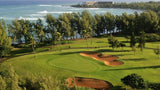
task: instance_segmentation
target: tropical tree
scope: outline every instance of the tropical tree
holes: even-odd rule
[[[29,20],[23,20],[25,19],[18,20],[16,19],[12,21],[12,24],[8,24],[8,28],[9,36],[11,36],[12,40],[16,42],[18,42],[18,44],[21,44],[23,42],[24,44],[23,39],[24,38],[25,43],[28,44],[29,44],[31,39],[30,38],[30,33],[32,32],[31,29],[33,25],[32,24]]]
[[[71,28],[72,26],[72,31],[74,31],[73,34],[77,36],[78,33],[81,34],[79,33],[81,29],[80,16],[80,14],[78,13],[72,13],[73,17],[72,25]],[[77,37],[76,36],[76,38],[77,38]]]
[[[63,43],[61,43],[63,35],[64,34],[62,34],[58,32],[57,31],[57,36],[60,43],[60,52],[61,50],[61,44]]]
[[[145,46],[145,32],[141,32],[141,34],[139,40],[139,46],[141,50],[142,52],[143,50],[143,49]]]
[[[115,20],[116,32],[118,32],[122,31],[122,25],[123,21],[122,23],[122,17],[117,15],[115,16]]]
[[[39,40],[39,42],[44,42],[45,38],[45,32],[44,34],[43,24],[41,19],[38,19],[35,24],[34,26],[35,32],[35,33],[37,36]]]
[[[83,30],[84,34],[84,37],[87,43],[87,49],[88,47],[88,38],[91,37],[92,28],[88,27],[90,28]]]
[[[36,57],[35,53],[36,55],[36,51],[37,43],[35,37],[33,35],[29,38],[31,38],[31,43],[30,41],[32,49],[32,50],[34,54],[34,57]]]
[[[68,41],[69,44],[69,38],[71,35],[71,24],[68,17],[67,18],[67,14],[63,13],[65,14],[59,16],[59,18],[61,21],[61,23],[63,27],[62,28],[62,32],[60,33],[64,33],[64,35]]]
[[[105,24],[107,31],[107,33],[113,31],[114,33],[115,25],[115,16],[108,12],[107,13],[105,16],[105,22],[106,26]]]
[[[73,39],[74,39],[74,37],[78,34],[75,32],[79,31],[77,29],[77,18],[74,18],[78,16],[77,15],[76,13],[69,14],[71,13],[68,13],[66,14],[68,19],[69,19],[71,29],[70,32],[70,38]]]
[[[159,19],[158,15],[154,12],[150,10],[149,11],[141,13],[138,19],[139,23],[138,22],[139,26],[139,31],[145,30],[143,31],[146,33],[153,33],[158,32],[159,28]]]
[[[10,23],[8,26],[8,30],[10,35],[13,40],[13,41],[17,41],[19,45],[20,44],[22,43],[22,39],[23,33],[22,35],[23,32],[21,28],[21,26],[17,19],[16,19],[12,21],[12,26]]]
[[[124,15],[123,13],[121,17],[122,23],[121,27],[122,25],[122,32],[127,35],[130,34],[135,31],[135,26],[136,28],[135,23],[135,15],[131,15],[133,14],[129,15],[126,13],[124,13]]]
[[[48,36],[48,38],[51,38],[52,49],[53,51],[53,45],[57,44],[56,43],[56,38],[55,37],[57,33],[57,27],[56,29],[57,25],[57,19],[52,16],[51,14],[47,14],[45,18],[46,18],[47,26],[45,32],[46,33],[50,34]]]
[[[135,36],[134,32],[132,32],[130,40],[130,47],[133,47],[131,48],[135,47],[137,41]]]
[[[92,30],[93,32],[92,25],[92,21],[93,19],[91,15],[88,11],[83,11],[82,14],[82,23],[83,31],[83,35],[86,40],[87,44],[87,48],[88,46],[88,38],[91,37],[92,37]]]
[[[10,52],[11,44],[11,39],[12,38],[8,37],[8,35],[6,31],[6,25],[4,20],[0,20],[0,58],[1,58],[5,56]]]
[[[108,43],[110,44],[110,48],[111,46],[114,51],[114,48],[116,48],[120,47],[120,42],[116,39],[114,39],[116,38],[112,36],[112,33],[108,38]]]
[[[81,39],[82,37],[83,39],[83,29],[82,20],[82,16],[78,11],[78,13],[74,15],[75,21],[76,21],[77,29],[77,34],[79,34]]]
[[[95,22],[93,23],[95,23],[94,28],[93,28],[97,36],[99,36],[102,32],[103,34],[104,24],[103,23],[105,22],[102,22],[103,15],[101,15],[95,14],[94,17]]]
[[[100,28],[101,26],[100,31],[102,31],[104,35],[106,32],[106,22],[105,15],[101,15],[101,19],[100,26]]]
[[[32,27],[33,29],[32,25],[33,26],[31,22],[28,20],[26,20],[22,19],[18,21],[20,25],[22,33],[22,37],[24,37],[25,43],[25,44],[29,44],[31,40],[30,38],[32,31]]]

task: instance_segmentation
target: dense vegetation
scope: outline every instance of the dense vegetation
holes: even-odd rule
[[[8,37],[7,31],[6,33],[6,28],[5,21],[4,20],[0,20],[0,59],[5,56],[7,55],[10,50],[11,44],[11,39],[12,38]]]
[[[64,81],[57,80],[52,78],[52,77],[44,75],[29,75],[31,76],[24,79],[20,78],[14,70],[13,67],[10,66],[9,69],[2,72],[0,72],[0,90],[93,90],[91,89],[83,88],[73,87],[71,88],[67,87],[66,82]]]
[[[109,13],[108,13],[104,15],[99,15],[97,14],[93,16],[87,11],[83,11],[80,15],[80,13],[74,13],[70,14],[64,13],[65,14],[59,16],[59,18],[55,18],[51,15],[46,15],[46,21],[47,25],[44,26],[41,19],[37,20],[35,23],[27,20],[17,20],[17,19],[12,22],[12,24],[8,25],[8,29],[9,35],[12,39],[14,41],[18,42],[18,44],[24,43],[27,44],[34,46],[34,41],[38,42],[38,46],[39,46],[44,43],[51,42],[50,44],[55,45],[57,41],[61,42],[63,40],[68,40],[76,38],[77,35],[80,35],[80,38],[84,38],[86,39],[90,37],[97,36],[108,33],[114,33],[118,32],[127,35],[132,35],[133,33],[136,35],[140,35],[140,32],[151,33],[159,33],[160,31],[159,25],[160,25],[158,16],[155,12],[151,11],[144,12],[140,14],[137,13],[129,15],[125,13],[120,16],[115,16]]]
[[[145,88],[145,83],[142,77],[136,74],[132,74],[130,75],[129,75],[121,79],[122,82],[126,85],[128,85],[134,89],[145,89],[146,87]]]
[[[87,11],[83,11],[82,13],[63,14],[56,18],[49,14],[45,16],[46,20],[46,24],[43,23],[41,19],[39,19],[35,22],[31,22],[27,20],[14,20],[11,25],[9,23],[8,28],[9,38],[6,32],[7,29],[4,21],[2,20],[0,24],[0,48],[2,57],[7,56],[8,53],[11,47],[11,43],[10,36],[13,41],[17,42],[18,47],[22,45],[28,49],[19,49],[13,50],[11,56],[17,56],[21,55],[21,57],[12,58],[5,62],[0,65],[0,71],[2,71],[0,74],[0,81],[3,85],[0,86],[3,90],[4,88],[17,89],[25,89],[30,90],[35,89],[62,88],[67,88],[57,81],[53,82],[52,78],[46,77],[50,75],[55,78],[62,79],[67,78],[73,76],[82,76],[103,79],[111,81],[116,85],[120,85],[120,79],[134,71],[135,72],[144,76],[148,80],[155,80],[156,84],[150,84],[150,86],[159,86],[159,80],[155,79],[155,78],[159,77],[159,65],[158,60],[154,52],[159,56],[159,48],[155,49],[159,42],[151,43],[146,42],[146,40],[153,41],[157,38],[156,42],[160,40],[157,33],[160,33],[160,21],[158,16],[155,12],[151,11],[147,11],[140,14],[137,13],[129,15],[125,13],[120,16],[115,16],[109,13],[102,15],[97,14],[93,16]],[[85,57],[80,56],[79,53],[83,51],[101,52],[105,53],[119,56],[120,60],[127,64],[123,66],[117,67],[112,67],[106,66],[101,62],[92,60],[91,58]],[[53,51],[48,52],[40,53],[35,54],[36,49],[44,49],[46,45],[51,45],[51,49],[58,48],[66,48],[66,46],[69,48],[74,47],[79,49],[73,50],[67,50],[63,52],[57,52],[59,51],[51,52]],[[109,38],[99,39],[93,37],[98,37],[107,34],[112,34],[116,35],[121,35],[130,36],[130,43],[123,37],[114,37],[111,35]],[[25,79],[27,77],[26,73],[32,74],[35,73],[44,73],[48,75],[45,77],[44,76],[36,78],[34,78],[38,76],[33,76],[33,78]],[[10,63],[16,71],[23,79],[25,81],[19,81],[20,79],[13,70],[7,71],[8,75],[4,71]],[[70,44],[72,39],[75,39],[77,35],[80,35],[80,38],[84,38],[84,40],[79,40],[78,43]],[[110,50],[109,44],[113,49],[118,47],[131,46],[132,50],[128,47],[122,50]],[[141,52],[136,52],[135,48],[140,47],[142,52],[144,49],[143,56]],[[87,43],[87,47],[91,46],[95,48],[90,49],[86,49],[85,40]],[[68,41],[68,45],[61,45],[64,40]],[[27,48],[32,48],[34,55],[29,53],[31,50]],[[88,38],[93,38],[90,43],[88,42]],[[59,76],[58,77],[57,73],[64,74]],[[147,78],[154,74],[153,78]],[[147,49],[143,47],[153,48],[151,49]],[[60,44],[60,46],[55,46],[56,44]],[[98,47],[103,47],[107,47],[99,49]],[[25,55],[24,53],[30,54],[31,55]],[[78,48],[83,46],[83,49]],[[120,74],[119,71],[123,71]],[[140,44],[137,46],[136,43]],[[134,50],[134,55],[132,54]],[[64,57],[61,56],[64,55]]]
[[[129,15],[125,13],[124,13],[120,16],[115,16],[109,13],[107,13],[104,15],[99,15],[97,14],[93,16],[87,11],[83,11],[82,13],[70,13],[72,14],[64,13],[63,15],[59,15],[59,18],[56,18],[49,14],[45,16],[46,20],[45,25],[43,21],[39,18],[36,22],[32,22],[23,19],[19,20],[16,19],[12,21],[12,24],[6,25],[9,27],[6,27],[5,22],[6,21],[2,20],[2,24],[0,24],[1,31],[2,33],[1,38],[0,49],[1,57],[7,56],[7,55],[10,50],[11,43],[10,36],[12,40],[18,44],[13,43],[14,47],[19,47],[32,48],[32,51],[35,53],[37,47],[45,46],[48,45],[52,45],[51,49],[53,50],[54,49],[54,45],[59,44],[64,44],[64,41],[68,40],[68,44],[73,43],[69,40],[77,38],[78,34],[81,38],[85,38],[87,43],[87,48],[88,46],[88,38],[91,38],[95,36],[99,36],[105,34],[110,34],[108,33],[117,34],[115,33],[122,34],[127,36],[131,36],[130,45],[132,47],[134,47],[137,42],[139,42],[139,47],[143,50],[142,48],[145,47],[145,41],[149,41],[151,42],[160,40],[160,38],[158,34],[160,33],[160,20],[158,16],[155,12],[151,11],[141,12],[143,13],[139,14],[136,12],[133,14]],[[122,45],[124,46],[123,42],[118,44],[113,47],[118,47]],[[140,33],[144,33],[143,37],[139,37],[139,39],[135,38],[136,35],[141,36],[143,35]],[[9,37],[8,39],[7,34],[6,32],[8,30]],[[145,33],[155,33],[153,34],[146,34],[145,36]]]
[[[151,83],[144,80],[140,75],[133,73],[133,74],[126,76],[120,80],[124,83],[124,84],[129,86],[133,88],[134,89],[140,89],[145,90],[143,89],[148,90],[148,89],[155,90],[159,90],[160,86],[160,83]]]
[[[128,8],[133,9],[148,10],[152,10],[156,12],[159,12],[160,8],[160,2],[157,2],[151,1],[149,2],[140,2],[126,3],[121,3],[107,4],[102,4],[88,5],[79,5],[81,4],[76,5],[72,5],[73,7],[77,7],[92,8]]]

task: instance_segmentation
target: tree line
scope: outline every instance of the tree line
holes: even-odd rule
[[[86,38],[94,36],[98,36],[104,34],[119,32],[120,32],[126,35],[131,35],[133,31],[136,35],[141,34],[139,33],[143,31],[146,33],[158,33],[160,28],[159,27],[160,23],[159,22],[159,18],[155,12],[151,11],[143,12],[140,15],[136,12],[133,14],[128,15],[127,13],[124,13],[120,16],[115,16],[108,12],[107,14],[101,15],[97,14],[93,16],[87,11],[83,11],[82,13],[76,13],[68,14],[70,13],[65,13],[56,18],[49,14],[45,16],[46,20],[46,24],[45,26],[41,19],[39,19],[35,22],[31,22],[27,20],[21,19],[22,20],[17,20],[17,19],[12,21],[12,24],[9,24],[8,27],[9,37],[10,35],[13,41],[17,41],[18,43],[22,43],[23,38],[26,44],[31,43],[32,37],[40,42],[44,42],[46,40],[53,40],[52,44],[54,44],[57,39],[58,41],[60,36],[62,36],[62,39],[66,39],[67,40],[76,38],[77,34],[79,34],[81,39],[82,38]]]
[[[139,2],[125,3],[124,2],[122,3],[106,4],[107,3],[101,4],[87,5],[79,5],[81,4],[76,5],[72,5],[72,7],[76,7],[91,8],[128,8],[132,9],[147,10],[151,10],[157,12],[159,12],[160,13],[159,9],[160,11],[160,2],[159,1],[155,2],[157,1],[150,1],[148,2]]]
[[[19,44],[25,43],[23,44],[29,45],[34,49],[34,48],[43,44],[43,45],[48,43],[53,46],[54,45],[55,45],[57,41],[60,42],[63,40],[68,40],[77,38],[78,35],[80,35],[80,38],[84,38],[86,39],[95,36],[112,33],[120,33],[126,35],[130,35],[134,34],[136,35],[140,35],[140,32],[151,33],[159,33],[160,31],[160,23],[158,15],[155,12],[151,11],[141,12],[143,13],[139,14],[136,12],[133,14],[128,15],[127,13],[124,13],[120,16],[117,15],[115,16],[108,12],[106,14],[102,15],[97,14],[93,15],[87,11],[86,10],[81,13],[65,13],[61,15],[60,14],[58,18],[53,17],[51,14],[48,14],[44,17],[46,18],[45,23],[40,19],[34,22],[32,22],[28,20],[21,19],[21,20],[16,19],[12,21],[12,24],[8,24],[7,27],[3,19],[1,24],[0,25],[0,32],[5,32],[0,37],[2,38],[0,39],[1,43],[0,44],[1,48],[0,50],[3,51],[4,47],[8,47],[7,45],[10,45],[11,41],[10,38]],[[5,45],[5,44],[2,43],[6,40],[9,44]],[[8,31],[9,39],[7,36],[7,32],[6,34],[7,29]]]

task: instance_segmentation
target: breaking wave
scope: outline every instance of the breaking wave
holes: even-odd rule
[[[40,19],[44,20],[44,18],[34,18],[26,17],[28,18],[20,17],[19,16],[18,20],[24,19],[25,20],[36,20]]]
[[[97,10],[101,8],[99,8],[85,8],[88,10]]]
[[[49,12],[45,10],[46,11],[41,11],[36,13],[47,14],[51,14],[58,13],[56,14],[67,13],[72,13],[72,11],[60,12]]]
[[[32,17],[37,16],[45,16],[47,14],[31,14],[30,16]]]
[[[52,5],[39,5],[37,6],[47,7],[54,6]]]
[[[44,7],[62,7],[62,5],[39,5],[37,6]]]

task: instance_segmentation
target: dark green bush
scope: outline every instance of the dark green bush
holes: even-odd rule
[[[134,89],[145,89],[145,83],[142,77],[136,74],[132,74],[130,75],[129,75],[121,79],[121,80],[124,84],[129,86]]]
[[[160,90],[160,83],[151,83],[147,86],[152,90]]]
[[[119,46],[120,44],[120,47],[125,47],[127,45],[124,43],[120,42]]]
[[[28,44],[16,44],[18,45],[14,45],[14,47],[19,48],[27,48],[32,47]]]

